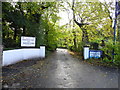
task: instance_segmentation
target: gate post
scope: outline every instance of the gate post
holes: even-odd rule
[[[84,46],[84,59],[88,59],[89,57],[89,46]]]
[[[41,58],[45,58],[45,46],[40,46],[40,56]]]

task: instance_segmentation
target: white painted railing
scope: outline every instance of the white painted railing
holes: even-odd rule
[[[16,63],[17,62],[28,59],[37,58],[45,58],[45,46],[40,46],[40,50],[39,48],[31,48],[17,49],[5,51],[3,51],[3,55],[2,66],[5,66]]]

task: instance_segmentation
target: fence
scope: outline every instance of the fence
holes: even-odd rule
[[[3,55],[2,66],[5,66],[16,63],[17,62],[28,59],[37,58],[44,58],[45,56],[45,47],[44,46],[40,46],[40,50],[39,48],[31,48],[17,49],[5,51],[3,51]]]

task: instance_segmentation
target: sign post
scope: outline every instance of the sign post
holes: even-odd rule
[[[41,58],[45,58],[45,46],[40,46],[40,56]]]

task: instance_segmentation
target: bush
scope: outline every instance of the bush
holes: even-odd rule
[[[114,61],[113,62],[113,64],[119,66],[120,64],[120,42],[116,42],[115,46],[113,43],[113,41],[109,40],[109,41],[105,43],[105,47],[101,49],[106,53],[104,54],[106,54],[110,56],[111,58],[112,59],[113,59],[114,56],[114,59],[115,60],[111,60],[107,58],[105,58],[102,60],[107,63],[108,62]],[[115,54],[113,57],[113,51],[114,49],[114,54]]]
[[[17,47],[16,46],[18,45],[15,40],[14,40],[10,38],[5,38],[7,39],[3,39],[3,44],[5,48]]]
[[[56,50],[57,46],[56,44],[49,44],[51,45],[46,45],[46,50],[51,51],[52,51]]]
[[[114,45],[115,54],[114,59],[114,63],[118,66],[120,66],[120,42],[117,42],[115,46]]]

